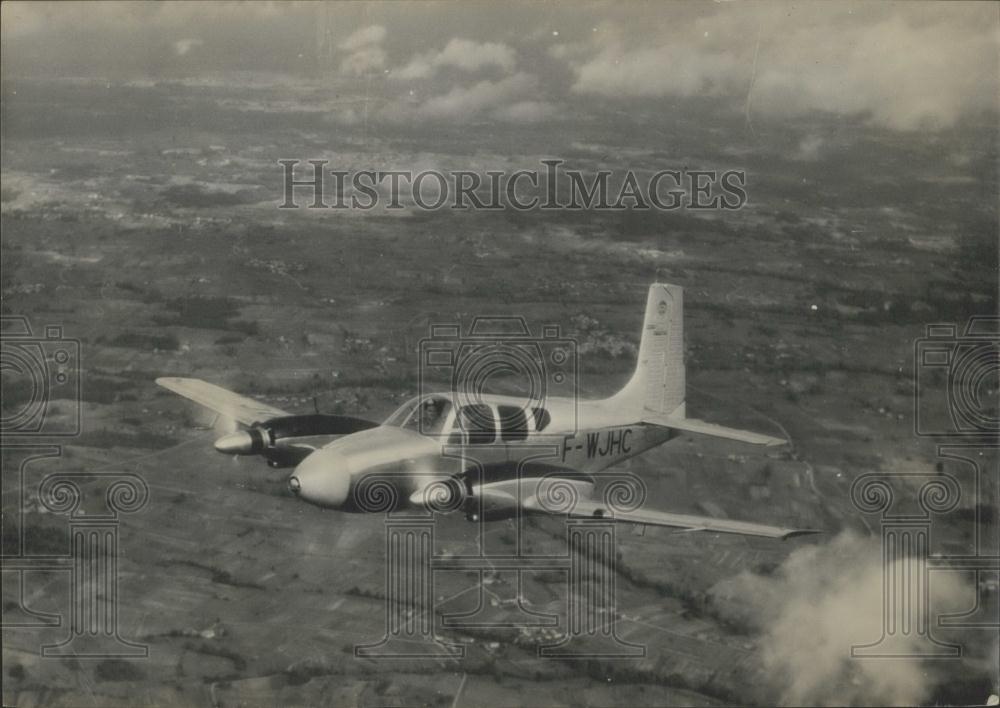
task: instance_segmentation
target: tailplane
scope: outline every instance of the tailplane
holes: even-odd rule
[[[607,402],[630,420],[688,432],[764,446],[786,445],[787,440],[709,423],[686,417],[686,378],[684,358],[683,311],[683,288],[677,285],[656,283],[649,288],[636,368],[628,384]]]

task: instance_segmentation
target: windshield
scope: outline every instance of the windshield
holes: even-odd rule
[[[451,409],[451,402],[443,396],[427,396],[423,398],[411,399],[405,403],[385,421],[385,425],[404,428],[427,435],[437,435],[442,433]]]
[[[408,418],[410,414],[415,408],[420,400],[418,396],[408,400],[404,403],[384,421],[384,426],[401,427],[403,422]]]

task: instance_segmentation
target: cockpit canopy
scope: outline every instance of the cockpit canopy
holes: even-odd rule
[[[426,435],[437,437],[447,435],[449,444],[488,444],[496,442],[514,442],[524,440],[532,433],[543,431],[551,421],[551,415],[541,405],[523,405],[488,402],[471,402],[458,406],[457,415],[451,397],[443,394],[432,394],[411,398],[402,405],[385,421],[384,425],[406,429]]]
[[[384,425],[412,430],[429,435],[436,435],[441,433],[450,416],[452,408],[451,400],[447,396],[439,395],[427,395],[410,399],[402,405],[385,421]]]

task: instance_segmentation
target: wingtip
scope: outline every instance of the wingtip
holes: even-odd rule
[[[156,384],[166,388],[188,382],[194,381],[194,379],[184,378],[185,377],[166,376],[164,377],[159,377],[154,380]]]
[[[819,529],[790,529],[780,537],[783,540],[801,536],[822,534],[826,532]]]
[[[790,441],[785,439],[769,436],[761,436],[765,438],[763,445],[766,447],[779,447],[784,446],[790,444]]]
[[[155,379],[155,383],[159,386],[174,393],[181,393],[185,380],[184,378],[166,376],[168,377],[159,377]]]

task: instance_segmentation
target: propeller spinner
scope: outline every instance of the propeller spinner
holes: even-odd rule
[[[276,417],[261,423],[256,423],[247,429],[230,433],[217,439],[214,444],[215,449],[221,453],[235,455],[251,455],[264,453],[275,446],[276,441],[283,439],[327,435],[344,435],[376,427],[377,423],[354,417],[319,414]]]

